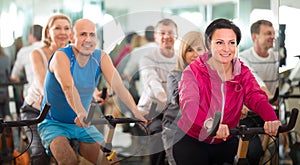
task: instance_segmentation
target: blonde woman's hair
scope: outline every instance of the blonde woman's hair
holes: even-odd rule
[[[182,38],[179,49],[177,63],[175,68],[173,69],[179,71],[183,71],[188,64],[187,64],[185,55],[187,51],[190,47],[193,47],[197,45],[201,45],[204,49],[205,47],[205,51],[207,50],[205,46],[204,39],[204,37],[202,33],[198,31],[191,31],[187,33],[182,37]]]
[[[59,19],[63,19],[67,20],[70,24],[70,29],[72,25],[72,23],[71,19],[67,16],[63,14],[56,14],[54,15],[53,15],[49,18],[45,27],[43,31],[42,42],[43,40],[43,45],[49,47],[52,41],[50,36],[49,31],[50,27],[54,25],[52,24],[56,21],[55,20]]]

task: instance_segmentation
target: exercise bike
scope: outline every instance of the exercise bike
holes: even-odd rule
[[[1,137],[0,146],[0,155],[2,155],[2,157],[6,157],[3,155],[14,157],[19,157],[15,159],[14,163],[19,164],[25,165],[29,164],[30,159],[29,157],[29,153],[27,152],[23,153],[22,156],[17,156],[20,155],[20,151],[25,150],[20,146],[26,146],[25,143],[25,139],[19,138],[22,132],[21,128],[6,128],[1,132],[3,132],[3,136]],[[2,104],[7,104],[8,109],[10,113],[3,116],[2,115],[2,119],[6,121],[17,120],[19,119],[19,115],[17,103],[15,96],[14,88],[17,86],[22,86],[27,83],[28,83],[26,80],[18,82],[14,82],[8,81],[8,73],[7,75],[7,81],[1,82],[0,84],[0,88],[7,88],[7,92],[8,96],[7,97]],[[19,146],[20,148],[17,147]]]
[[[4,121],[1,117],[0,120],[0,133],[1,139],[5,139],[7,137],[5,129],[8,128],[15,127],[19,127],[28,126],[39,123],[44,120],[50,108],[50,104],[47,103],[43,108],[43,109],[38,117],[34,119],[28,120],[9,121]],[[21,157],[26,151],[26,150],[20,153],[18,156],[14,157],[13,156],[10,152],[8,152],[6,140],[2,140],[1,151],[2,151],[0,157],[0,164],[17,164],[17,158]],[[29,147],[28,145],[27,150]],[[30,143],[29,144],[30,146]]]
[[[237,126],[239,127],[229,129],[230,133],[230,135],[239,137],[239,141],[237,154],[234,160],[234,165],[249,165],[249,163],[246,157],[248,149],[249,139],[255,135],[262,134],[266,134],[263,127],[252,127],[248,128],[244,125]],[[290,118],[288,124],[280,126],[278,130],[278,134],[281,133],[291,131],[294,127],[296,123],[298,115],[298,109],[294,108],[291,112]],[[221,120],[221,112],[215,112],[213,122],[212,128],[208,131],[208,135],[213,136],[215,136],[220,124]]]
[[[120,162],[124,159],[119,159],[116,151],[114,149],[113,151],[112,142],[113,138],[117,124],[139,123],[143,123],[144,122],[140,120],[135,118],[130,118],[124,117],[120,118],[116,118],[111,115],[100,116],[99,118],[95,118],[93,117],[98,103],[94,102],[92,102],[86,119],[84,121],[85,123],[89,123],[89,122],[93,125],[105,124],[107,126],[108,130],[105,134],[105,142],[102,146],[101,144],[101,149],[104,153],[105,157],[108,161],[108,164],[106,164],[102,162],[99,164],[103,165],[120,165]]]

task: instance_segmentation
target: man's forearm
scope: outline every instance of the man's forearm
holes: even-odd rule
[[[85,111],[85,110],[81,102],[81,100],[78,92],[76,88],[75,87],[75,86],[68,88],[64,90],[64,93],[67,101],[70,106],[77,115],[80,113],[84,113]]]

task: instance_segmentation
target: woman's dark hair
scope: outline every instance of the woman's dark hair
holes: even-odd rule
[[[238,26],[236,26],[232,21],[222,18],[220,18],[215,20],[211,23],[210,23],[206,29],[205,34],[205,43],[207,48],[209,48],[209,44],[208,44],[211,40],[213,33],[218,29],[232,29],[236,35],[237,45],[240,43],[241,37],[241,32]]]

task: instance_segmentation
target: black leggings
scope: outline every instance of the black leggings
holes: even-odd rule
[[[220,165],[227,164],[233,164],[234,158],[237,152],[238,144],[238,138],[236,137],[231,138],[224,142],[217,144],[209,144],[202,142],[201,142],[196,139],[192,138],[188,135],[184,135],[173,147],[173,154],[177,165],[185,165],[189,164],[198,165],[207,165],[216,164]]]

